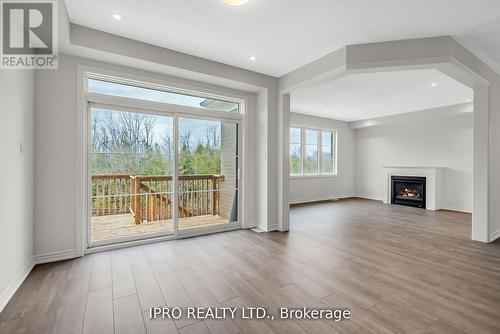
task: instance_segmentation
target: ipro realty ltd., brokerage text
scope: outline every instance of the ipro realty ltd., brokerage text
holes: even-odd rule
[[[233,319],[237,318],[246,319],[271,320],[326,320],[337,321],[348,320],[352,317],[349,309],[308,308],[306,307],[298,308],[280,307],[276,313],[269,312],[266,308],[260,307],[187,307],[183,308],[179,307],[152,307],[149,311],[149,317],[152,319],[171,319],[175,320],[183,318],[192,319]]]

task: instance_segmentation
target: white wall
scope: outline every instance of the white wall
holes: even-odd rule
[[[290,122],[291,126],[300,126],[325,129],[337,130],[337,176],[310,176],[297,178],[295,177],[290,177],[290,203],[296,203],[347,197],[353,196],[354,190],[354,140],[353,131],[346,122],[304,115],[302,114],[290,113]]]
[[[364,197],[382,200],[384,196],[385,179],[383,172],[383,166],[416,166],[445,167],[443,171],[443,189],[442,208],[447,209],[468,212],[472,212],[472,201],[473,127],[473,113],[466,113],[459,116],[454,116],[442,119],[429,120],[369,127],[355,130],[356,172],[355,183],[356,195]]]
[[[77,181],[76,166],[76,87],[77,80],[76,64],[61,55],[59,59],[59,70],[37,71],[35,83],[36,94],[35,133],[35,225],[34,251],[35,257],[63,254],[75,256],[76,248],[75,238],[76,226],[75,190]]]
[[[0,138],[0,183],[2,187],[0,194],[0,211],[2,215],[0,222],[0,312],[6,303],[32,267],[33,263],[33,163],[33,128],[34,72],[23,70],[0,70],[0,99],[1,103]],[[23,152],[19,149],[22,141]]]
[[[500,76],[497,75],[493,84],[489,87],[490,97],[490,105],[489,126],[490,130],[489,147],[489,174],[488,178],[489,190],[489,232],[489,240],[492,241],[500,237],[500,206],[497,204],[500,203],[500,195],[498,189],[500,189]]]

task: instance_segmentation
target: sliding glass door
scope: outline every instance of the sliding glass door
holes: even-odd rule
[[[87,108],[87,197],[88,247],[92,247],[159,237],[169,238],[213,232],[240,227],[239,210],[240,131],[243,120],[243,100],[171,88],[160,83],[148,83],[132,78],[126,79],[86,72],[84,79],[84,92]]]
[[[88,155],[89,175],[89,199],[88,203],[89,223],[89,243],[90,247],[164,236],[215,231],[238,224],[239,122],[206,117],[190,117],[181,113],[161,114],[110,105],[89,104],[89,151]]]

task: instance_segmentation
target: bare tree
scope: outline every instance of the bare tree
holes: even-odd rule
[[[144,130],[144,136],[143,138],[146,150],[147,149],[151,149],[153,145],[153,133],[152,131],[154,127],[155,122],[154,118],[148,116],[143,119],[143,123],[142,126]]]
[[[91,127],[92,133],[92,144],[95,151],[109,152],[118,149],[123,150],[127,149],[135,153],[142,153],[150,151],[153,147],[154,137],[153,131],[156,120],[152,116],[133,113],[119,113],[108,111],[104,111],[93,115]]]
[[[173,152],[173,144],[172,133],[168,132],[167,132],[163,134],[161,141],[161,147],[163,151],[166,154],[170,156]]]
[[[93,151],[97,151],[101,149],[100,144],[102,140],[100,137],[101,136],[100,125],[99,119],[95,117],[92,117],[91,124],[91,134],[92,132],[91,138],[91,142]]]
[[[204,138],[204,142],[203,144],[207,147],[211,149],[215,149],[219,147],[220,143],[220,132],[218,127],[216,126],[211,126],[205,130]]]
[[[184,152],[189,151],[192,149],[191,136],[192,135],[191,130],[184,130],[186,131],[182,131],[179,136],[179,145],[182,151]]]

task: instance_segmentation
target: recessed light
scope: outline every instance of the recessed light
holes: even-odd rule
[[[246,3],[249,0],[223,0],[227,5],[234,6],[240,6]]]
[[[328,112],[328,109],[324,109],[324,112]]]
[[[111,15],[114,19],[118,21],[123,19],[123,18],[120,14],[116,13],[112,13]]]
[[[467,102],[472,102],[472,100],[468,98],[464,101]]]
[[[250,56],[249,60],[250,58],[250,61],[256,61],[256,57],[254,56]]]
[[[435,82],[434,82],[429,85],[432,87],[436,87],[438,84]]]

